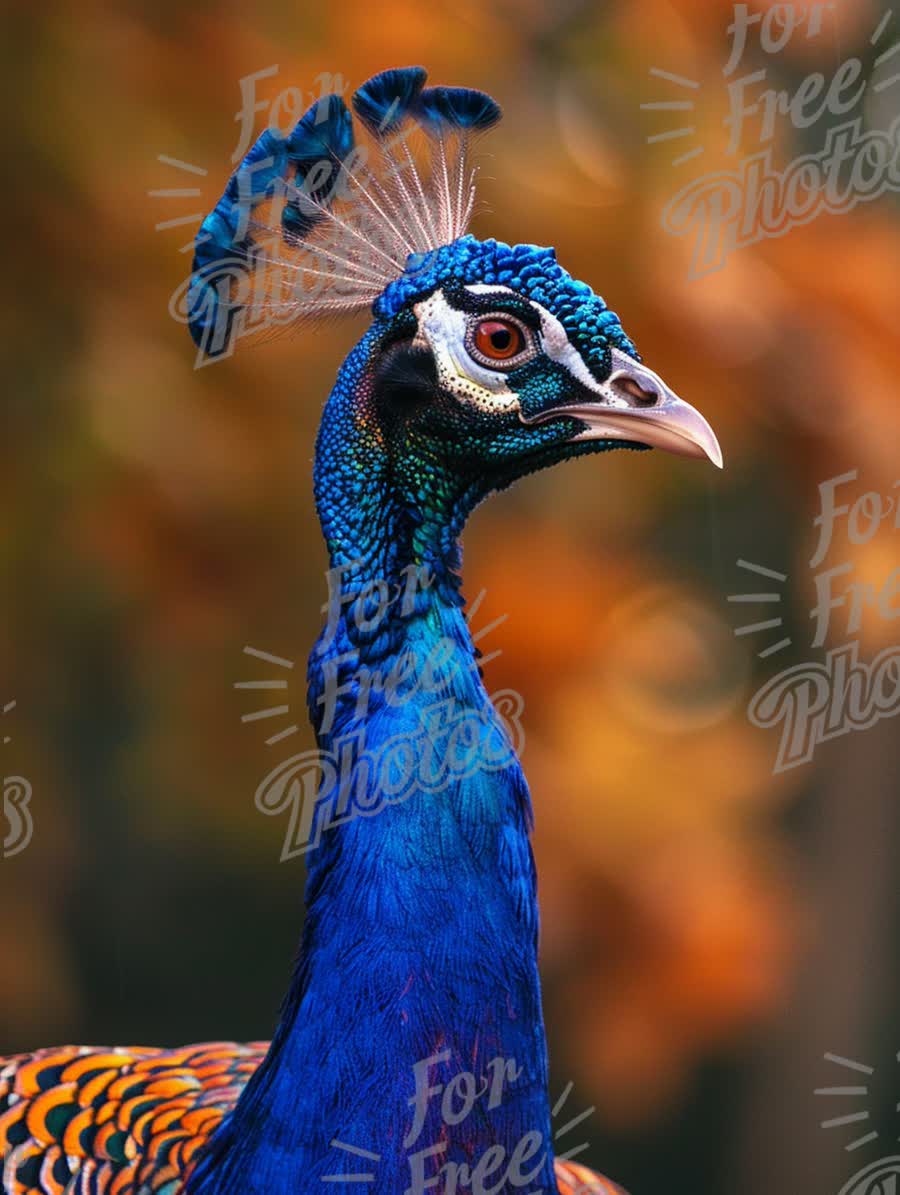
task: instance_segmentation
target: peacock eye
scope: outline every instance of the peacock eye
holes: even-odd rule
[[[530,352],[532,339],[529,332],[514,319],[498,316],[492,316],[479,320],[470,327],[467,346],[474,359],[480,363],[492,368],[509,368],[520,363],[522,357]]]

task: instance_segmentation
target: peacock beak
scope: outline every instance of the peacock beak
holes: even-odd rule
[[[574,436],[572,442],[618,439],[660,448],[675,454],[708,459],[719,468],[724,467],[720,444],[707,420],[692,406],[677,396],[655,372],[616,349],[612,349],[613,369],[604,383],[581,376],[582,388],[591,392],[591,396],[573,404],[555,407],[538,415],[533,422],[542,422],[549,418],[565,415],[577,418],[587,426]]]

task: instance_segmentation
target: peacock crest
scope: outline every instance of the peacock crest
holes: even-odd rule
[[[468,227],[475,202],[477,166],[472,163],[472,141],[501,118],[500,106],[484,92],[462,87],[426,87],[426,70],[412,67],[385,71],[364,83],[351,98],[356,122],[340,95],[326,95],[315,102],[287,136],[275,128],[264,131],[231,177],[222,196],[200,227],[186,298],[189,327],[198,349],[213,358],[229,352],[238,336],[293,325],[303,321],[368,309],[391,282],[427,266],[431,252],[461,239]]]

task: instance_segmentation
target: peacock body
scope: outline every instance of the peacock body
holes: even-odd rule
[[[504,721],[487,696],[462,608],[459,538],[468,513],[489,493],[538,468],[611,447],[660,447],[722,461],[708,424],[642,364],[618,319],[586,284],[570,277],[548,249],[478,240],[464,233],[472,207],[471,142],[500,116],[490,97],[462,88],[426,88],[424,70],[410,68],[376,75],[354,95],[354,107],[371,149],[368,163],[360,156],[349,111],[336,96],[317,102],[287,138],[264,132],[201,227],[188,301],[192,334],[206,354],[225,354],[266,311],[273,326],[370,307],[373,323],[344,363],[322,416],[314,472],[317,507],[332,566],[341,579],[337,612],[309,657],[309,710],[321,752],[354,751],[348,774],[324,779],[314,809],[332,823],[307,857],[306,917],[298,962],[272,1043],[199,1045],[176,1050],[58,1048],[0,1061],[0,1151],[6,1195],[70,1192],[74,1195],[273,1195],[364,1187],[380,1195],[434,1189],[465,1192],[612,1191],[614,1187],[572,1161],[555,1159],[538,967],[538,914],[528,789]],[[423,146],[432,165],[420,171]]]

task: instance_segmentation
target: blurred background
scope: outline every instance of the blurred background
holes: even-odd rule
[[[638,1195],[836,1192],[862,1166],[897,1152],[899,743],[890,718],[819,745],[805,765],[774,771],[781,729],[752,726],[747,704],[769,677],[853,640],[865,661],[897,642],[888,604],[865,603],[857,628],[835,609],[824,646],[811,647],[816,572],[844,563],[876,592],[899,561],[893,516],[849,540],[841,518],[827,559],[814,570],[821,482],[857,470],[836,497],[895,496],[900,416],[900,226],[896,193],[734,251],[716,272],[691,278],[692,240],[664,230],[665,204],[686,185],[770,147],[779,166],[823,146],[833,114],[802,130],[782,117],[768,143],[749,117],[738,153],[727,149],[731,5],[715,0],[603,2],[345,0],[339,5],[260,0],[255,4],[84,0],[76,6],[10,0],[3,57],[7,209],[0,659],[3,770],[32,784],[33,841],[0,864],[0,1054],[64,1042],[159,1044],[266,1037],[273,1028],[302,920],[303,859],[278,863],[286,822],[254,809],[255,787],[281,759],[308,746],[302,678],[325,598],[325,559],[311,498],[311,449],[322,402],[363,321],[263,344],[203,369],[168,303],[191,267],[183,248],[224,187],[240,132],[241,80],[257,72],[258,132],[289,87],[317,96],[323,74],[352,88],[382,67],[422,62],[434,81],[486,87],[502,102],[506,119],[484,144],[477,235],[556,246],[561,262],[607,297],[650,365],[710,418],[725,451],[726,471],[657,453],[590,458],[528,479],[477,511],[466,533],[466,593],[486,592],[472,624],[487,627],[488,686],[522,693],[543,913],[542,953],[554,1094],[573,1079],[579,1108],[595,1105],[583,1157]],[[839,0],[823,8],[820,33],[803,26],[770,54],[752,25],[737,76],[765,68],[768,85],[794,92],[812,71],[832,80],[844,60],[859,56],[869,86],[854,114],[885,130],[900,110],[900,86],[874,86],[899,70],[900,57],[877,61],[898,37],[879,0]],[[246,645],[294,661],[282,720],[240,721],[263,703],[234,684],[280,673],[242,651]],[[729,595],[775,591],[780,604],[729,603]],[[304,728],[285,745],[264,740],[294,717]],[[856,1097],[816,1097],[817,1087],[864,1085]],[[737,628],[779,618],[782,627],[737,635]],[[741,559],[788,578],[784,582],[738,567]],[[869,1113],[825,1130],[822,1121]]]

